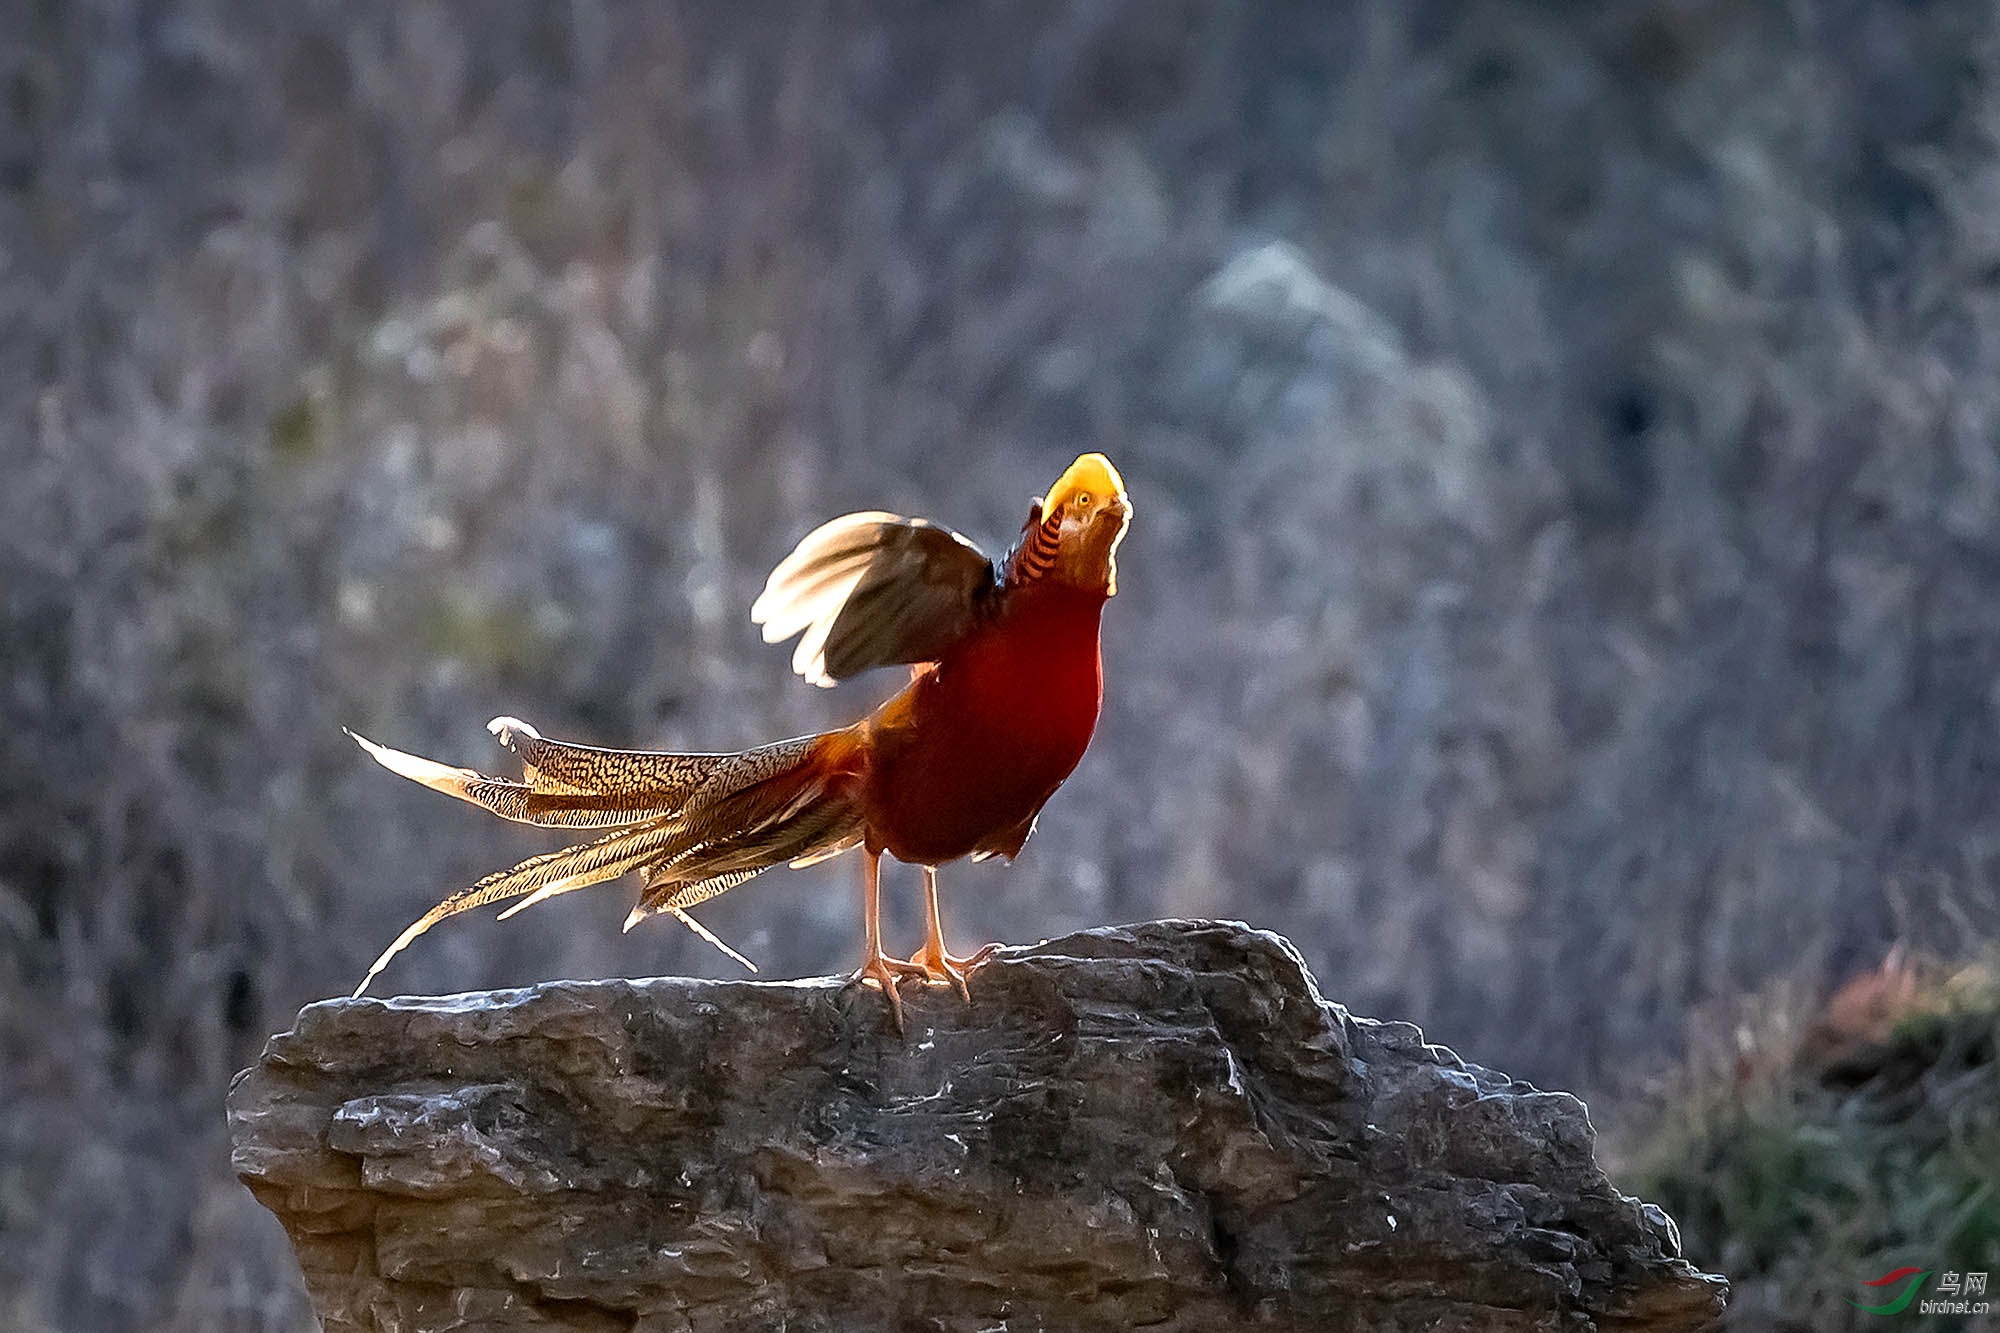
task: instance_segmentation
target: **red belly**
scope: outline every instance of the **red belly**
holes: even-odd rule
[[[1067,592],[1021,589],[1000,618],[877,712],[863,784],[869,842],[905,862],[936,865],[979,851],[1012,852],[1034,816],[1081,759],[1094,730],[1101,694],[1097,628],[1103,598]]]

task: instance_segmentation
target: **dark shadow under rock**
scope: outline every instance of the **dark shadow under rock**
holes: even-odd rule
[[[1680,1261],[1674,1225],[1656,1208],[1616,1192],[1592,1159],[1594,1135],[1582,1103],[1465,1063],[1406,1024],[1361,1020],[1323,999],[1287,941],[1231,923],[1154,922],[1002,950],[974,974],[970,1009],[953,992],[906,986],[907,1034],[897,1036],[881,995],[834,980],[766,983],[666,979],[552,983],[526,990],[312,1004],[235,1083],[228,1102],[238,1174],[289,1230],[328,1330],[876,1328],[1208,1328],[1235,1323],[1319,1329],[1699,1329],[1719,1316],[1726,1284]]]

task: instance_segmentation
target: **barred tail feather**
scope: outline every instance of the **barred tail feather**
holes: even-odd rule
[[[738,789],[744,781],[755,781],[759,770],[774,771],[806,758],[816,737],[802,737],[746,752],[703,754],[608,750],[545,739],[529,723],[503,716],[488,724],[499,743],[523,760],[525,780],[498,778],[399,751],[346,731],[365,752],[389,770],[438,791],[479,806],[510,821],[552,827],[622,827],[653,820]]]
[[[686,908],[713,898],[775,865],[810,863],[845,852],[861,842],[861,820],[851,803],[837,796],[822,798],[786,818],[735,837],[695,847],[674,861],[649,865],[642,871],[645,888],[623,927],[627,931],[646,917],[661,913],[684,914]]]
[[[755,970],[753,965],[696,923],[684,910],[778,863],[830,856],[859,842],[861,821],[844,780],[853,741],[843,733],[804,737],[734,754],[693,755],[601,750],[545,740],[524,723],[502,717],[491,726],[503,745],[521,755],[529,776],[523,783],[490,778],[354,738],[378,762],[405,777],[522,822],[575,827],[616,823],[618,827],[595,841],[541,854],[449,896],[413,923],[376,959],[353,994],[359,996],[397,953],[445,918],[507,898],[523,899],[501,913],[503,919],[540,901],[641,870],[647,889],[626,928],[647,914],[670,912],[711,943]]]
[[[504,892],[496,892],[485,901],[527,894],[523,899],[502,911],[497,919],[504,920],[544,900],[614,878],[664,857],[674,857],[690,838],[680,821],[668,819],[638,828],[623,830],[596,841],[532,858],[506,874],[509,881]]]
[[[630,856],[634,844],[655,844],[662,830],[650,828],[621,830],[597,841],[535,856],[507,870],[492,874],[444,899],[402,932],[373,963],[353,994],[358,997],[394,956],[437,923],[449,917],[495,902],[528,894],[537,895],[529,901],[599,883],[627,872],[655,851],[649,846]]]
[[[679,807],[738,790],[746,780],[753,781],[805,760],[822,736],[802,736],[742,752],[694,753],[607,749],[546,738],[526,722],[503,715],[487,724],[499,743],[523,762],[527,785],[539,794],[625,799],[630,810],[649,801],[662,809]],[[632,816],[633,820],[646,817],[643,811]]]
[[[476,805],[513,822],[558,827],[599,827],[628,825],[669,812],[675,804],[661,799],[661,794],[641,789],[607,793],[590,792],[556,783],[511,780],[485,775],[471,769],[453,767],[378,744],[350,730],[349,734],[361,748],[385,768],[428,787]]]

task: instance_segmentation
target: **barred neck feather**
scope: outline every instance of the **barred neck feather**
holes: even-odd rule
[[[1061,541],[1060,531],[1061,515],[1059,511],[1051,511],[1037,523],[1018,547],[1008,565],[1005,581],[1007,587],[1017,587],[1036,582],[1046,577],[1054,567],[1060,551]]]

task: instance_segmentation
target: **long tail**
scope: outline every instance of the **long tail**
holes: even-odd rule
[[[861,819],[849,781],[858,744],[848,730],[798,738],[732,754],[682,754],[602,749],[546,739],[525,722],[503,716],[488,725],[501,744],[523,760],[523,780],[496,778],[389,749],[350,732],[361,747],[389,770],[518,822],[565,827],[613,827],[613,831],[591,842],[536,856],[449,896],[408,927],[375,961],[353,994],[359,996],[395,955],[441,919],[493,902],[522,897],[502,918],[551,897],[639,871],[645,887],[624,928],[654,913],[668,912],[744,963],[684,910],[783,862],[804,863],[837,854],[861,841]]]

